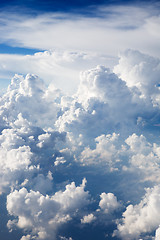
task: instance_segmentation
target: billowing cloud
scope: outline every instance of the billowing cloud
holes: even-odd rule
[[[118,65],[114,68],[114,72],[107,67],[99,65],[88,70],[82,71],[79,85],[77,91],[72,95],[65,94],[52,85],[46,85],[45,81],[33,74],[29,74],[25,76],[17,75],[13,78],[6,92],[2,96],[0,100],[0,190],[3,196],[7,201],[7,210],[9,214],[5,220],[10,231],[21,230],[25,233],[20,236],[21,240],[40,239],[74,239],[81,232],[83,238],[91,239],[96,231],[103,240],[107,236],[112,238],[113,231],[118,239],[131,239],[155,235],[155,230],[158,237],[160,220],[158,215],[160,203],[159,198],[160,149],[159,136],[159,77],[159,60],[134,51],[130,50],[121,55]],[[46,54],[47,62],[51,56]],[[5,199],[1,206],[5,207]],[[148,66],[152,66],[149,73]],[[71,56],[70,62],[75,57]],[[86,180],[87,184],[85,191]]]
[[[89,203],[89,197],[88,192],[84,191],[86,180],[84,179],[82,183],[79,187],[76,187],[74,182],[66,186],[65,191],[56,192],[53,196],[43,195],[38,192],[32,191],[28,192],[26,188],[23,188],[18,191],[11,192],[7,197],[7,209],[10,215],[12,215],[19,218],[16,220],[8,220],[8,228],[11,229],[16,225],[18,227],[25,230],[29,230],[32,232],[31,235],[36,237],[36,239],[56,239],[56,231],[59,225],[63,224],[71,220],[73,215],[84,206]],[[22,238],[23,239],[27,238],[27,236]]]
[[[7,121],[11,121],[15,120],[18,114],[21,113],[23,117],[34,124],[42,125],[42,121],[46,127],[47,126],[46,121],[54,122],[54,119],[56,119],[56,115],[59,109],[56,100],[60,96],[60,92],[54,88],[49,86],[48,89],[45,86],[42,80],[41,80],[35,75],[28,74],[24,79],[23,76],[15,75],[12,80],[9,86],[7,91],[0,100],[1,104],[0,111],[1,109],[1,118],[5,119],[7,115]],[[50,97],[51,93],[55,97],[53,98]],[[47,118],[44,117],[47,113]],[[29,108],[28,110],[28,106],[30,106]]]
[[[126,209],[126,210],[123,214],[122,222],[118,226],[118,230],[116,233],[123,239],[138,239],[142,233],[151,232],[158,228],[160,221],[159,213],[160,203],[159,198],[160,200],[160,190],[159,186],[155,186],[154,188],[145,190],[147,191],[145,195],[140,203],[136,205],[129,205]],[[158,229],[157,231],[157,236],[158,234]]]
[[[57,120],[56,124],[60,131],[72,131],[72,133],[76,135],[76,139],[80,133],[85,141],[93,139],[93,137],[98,137],[100,134],[116,132],[122,132],[122,130],[124,135],[128,129],[127,125],[132,126],[132,129],[136,128],[135,122],[140,108],[138,111],[139,106],[135,103],[130,92],[125,83],[107,68],[103,66],[97,66],[96,68],[86,71],[81,74],[81,81],[76,95],[75,95],[70,107],[71,108],[66,108],[64,114]],[[128,108],[132,105],[132,109]],[[143,102],[139,105],[142,106]]]
[[[99,206],[102,211],[104,211],[104,213],[108,213],[107,214],[112,212],[118,208],[119,208],[121,204],[118,202],[116,196],[115,197],[113,193],[102,193],[100,196],[101,199],[99,203]]]
[[[96,218],[91,212],[91,214],[84,216],[82,220],[81,218],[81,223],[83,224],[90,223],[96,219]]]
[[[43,192],[43,188],[48,191],[51,187],[51,182],[47,175],[50,169],[46,169],[45,175],[42,175],[41,171],[41,167],[46,156],[37,157],[40,149],[41,149],[41,153],[45,151],[47,144],[47,149],[51,149],[50,158],[55,159],[51,157],[55,152],[55,148],[57,148],[56,152],[58,152],[58,147],[54,147],[58,141],[64,142],[66,134],[55,131],[51,128],[48,130],[44,130],[43,127],[54,127],[54,120],[60,108],[56,100],[60,96],[59,90],[47,88],[41,80],[36,76],[28,74],[25,78],[17,75],[13,78],[7,91],[0,99],[1,104],[0,111],[1,127],[0,144],[1,142],[0,151],[0,163],[1,167],[0,174],[1,181],[0,188],[2,192],[6,188],[11,187],[24,182],[30,185],[30,179],[33,173],[37,175],[33,181],[34,185],[39,190]],[[54,98],[50,98],[53,93]],[[47,184],[47,188],[43,186]]]
[[[119,150],[116,148],[118,144],[117,144],[119,136],[119,135],[114,133],[111,135],[102,135],[98,137],[95,139],[96,143],[96,147],[95,149],[91,149],[88,147],[85,148],[82,152],[80,157],[80,161],[85,165],[99,165],[105,167],[105,165],[112,171],[117,170],[115,166],[120,160],[118,154]]]
[[[131,90],[135,88],[135,86],[138,90],[141,97],[142,98],[149,102],[151,101],[152,104],[159,107],[159,84],[160,64],[160,60],[147,55],[145,55],[137,51],[127,50],[126,52],[121,55],[119,63],[114,69],[114,72],[119,75],[121,79],[125,81],[127,85]]]
[[[0,79],[6,79],[6,82],[9,84],[10,79],[16,74],[22,75],[26,75],[30,73],[37,75],[43,79],[47,85],[51,83],[52,88],[54,87],[52,83],[53,81],[55,86],[59,88],[63,91],[72,94],[76,92],[79,82],[79,76],[80,72],[95,66],[97,65],[97,59],[99,64],[107,64],[109,68],[117,63],[117,58],[106,55],[95,53],[80,51],[70,51],[64,50],[66,51],[54,50],[49,50],[45,51],[37,52],[32,55],[5,54],[0,54]]]

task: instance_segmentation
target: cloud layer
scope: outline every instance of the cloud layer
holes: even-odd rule
[[[121,55],[119,63],[113,70],[101,65],[81,73],[80,82],[76,93],[69,96],[63,93],[52,84],[48,85],[41,79],[34,74],[20,75],[14,76],[6,92],[0,98],[0,126],[1,130],[0,139],[0,190],[6,201],[2,206],[10,213],[4,217],[9,231],[22,230],[21,240],[40,239],[79,239],[97,239],[97,233],[99,238],[121,239],[158,238],[160,220],[158,214],[160,205],[159,200],[160,147],[159,134],[159,99],[160,95],[159,82],[159,60],[136,51],[128,50]],[[50,59],[50,54],[45,57]]]
[[[159,11],[159,5],[155,2],[154,4],[134,5],[122,6],[124,5],[104,6],[98,7],[92,11],[91,10],[92,15],[84,15],[69,13],[70,14],[57,12],[59,13],[38,14],[33,16],[30,12],[27,16],[11,12],[9,15],[2,11],[0,18],[3,25],[0,30],[1,34],[1,42],[4,43],[9,41],[12,46],[26,47],[42,49],[63,49],[99,52],[115,56],[118,52],[130,47],[136,49],[158,56],[159,56]]]

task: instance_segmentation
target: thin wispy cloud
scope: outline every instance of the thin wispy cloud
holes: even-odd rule
[[[143,6],[118,6],[98,8],[95,12],[92,17],[70,13],[56,13],[38,14],[35,16],[15,13],[11,12],[10,14],[2,13],[0,17],[2,25],[0,30],[1,34],[1,42],[8,42],[13,46],[17,46],[44,49],[61,49],[91,51],[115,55],[117,55],[118,51],[124,50],[127,48],[132,48],[140,50],[153,55],[159,55],[159,34],[157,30],[159,29],[159,21],[158,10],[154,7]]]

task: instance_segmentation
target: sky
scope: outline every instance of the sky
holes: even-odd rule
[[[11,0],[0,2],[0,204],[0,239],[7,240],[13,239],[20,240],[91,240],[160,240],[160,235],[160,125],[160,44],[160,6],[159,1],[121,1],[117,0],[83,1],[64,1]]]

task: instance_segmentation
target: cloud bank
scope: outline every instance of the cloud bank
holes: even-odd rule
[[[128,50],[120,56],[119,64],[112,70],[104,66],[99,65],[94,68],[86,70],[81,73],[78,89],[73,95],[67,95],[52,84],[48,85],[40,78],[34,74],[20,75],[15,75],[5,93],[1,96],[0,103],[0,191],[5,200],[2,207],[6,209],[5,221],[9,232],[21,230],[21,240],[40,239],[97,239],[97,234],[100,239],[121,239],[158,238],[160,221],[158,214],[160,205],[159,200],[160,147],[159,134],[159,98],[160,94],[159,83],[159,59],[132,50]],[[45,57],[50,59],[50,54]]]

